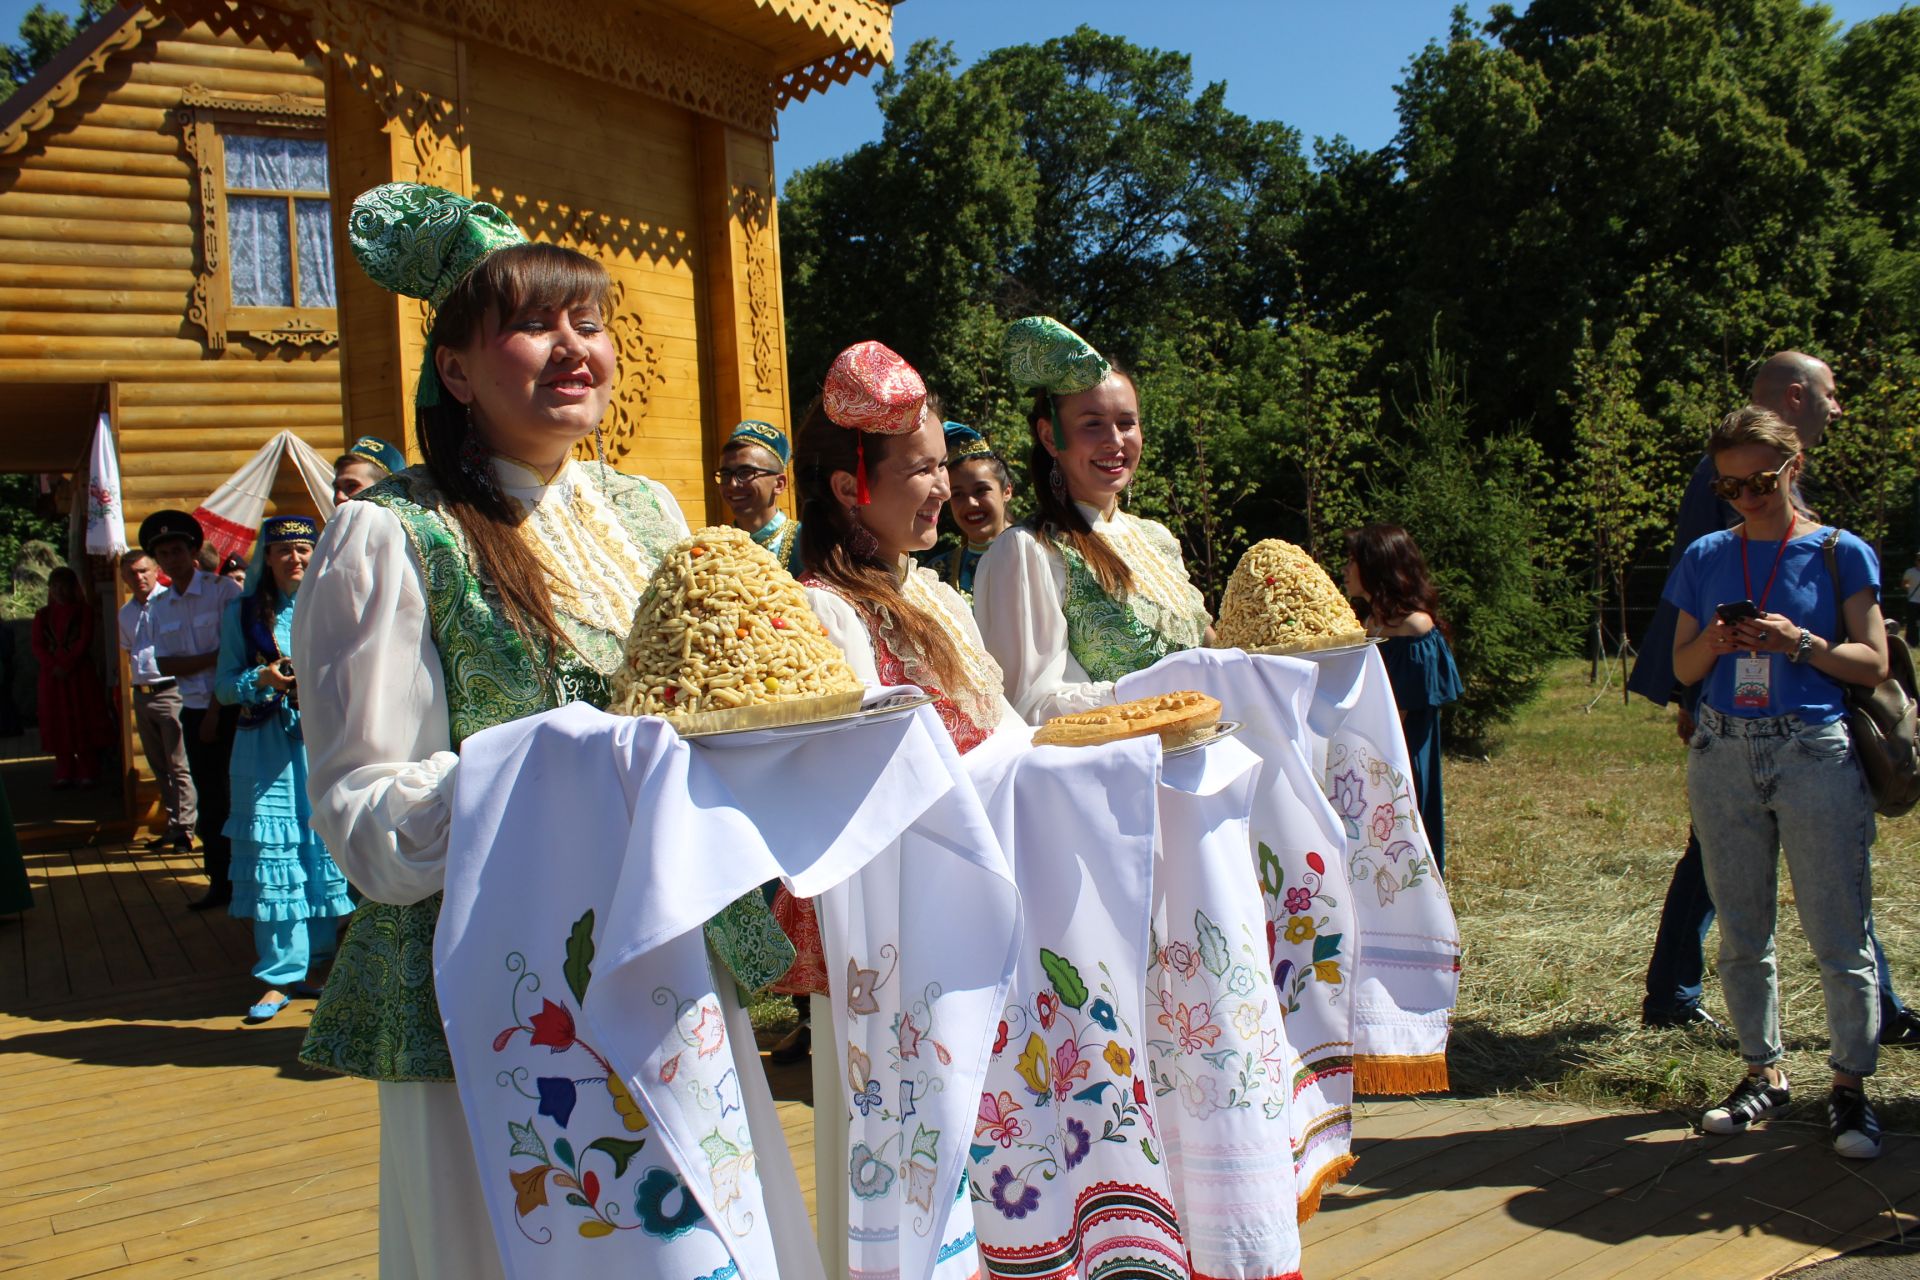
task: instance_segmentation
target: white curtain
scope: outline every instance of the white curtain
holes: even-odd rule
[[[327,152],[324,140],[237,134],[225,134],[226,179],[228,188],[287,191],[327,191]]]
[[[298,307],[331,307],[336,304],[330,223],[330,200],[298,198],[290,227],[287,201],[270,197],[233,195],[227,199],[232,304],[236,306],[296,306],[292,281],[292,254],[297,251],[300,279]],[[297,192],[328,190],[326,145],[322,140],[227,133],[224,137],[226,181],[228,188]]]
[[[296,202],[296,220],[300,281],[298,305],[302,307],[334,307],[336,303],[330,221],[330,202],[325,200],[301,199]]]
[[[239,307],[258,306],[284,307],[293,306],[287,205],[284,199],[269,197],[235,196],[228,197],[229,254],[232,304]]]

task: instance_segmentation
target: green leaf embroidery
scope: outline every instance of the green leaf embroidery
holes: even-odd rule
[[[936,1129],[930,1130],[923,1126],[916,1125],[916,1133],[910,1148],[909,1158],[924,1157],[929,1163],[938,1164],[937,1144],[940,1131]]]
[[[552,1163],[547,1148],[530,1118],[526,1124],[522,1125],[509,1121],[508,1126],[513,1142],[510,1151],[511,1156],[527,1155],[545,1164]]]
[[[1066,1005],[1077,1010],[1083,1008],[1088,998],[1088,990],[1076,967],[1065,957],[1042,947],[1040,954],[1042,966],[1049,978],[1056,993]]]
[[[555,1143],[553,1149],[559,1160],[572,1169],[577,1170],[577,1162],[570,1142],[564,1138],[558,1138]]]
[[[584,1004],[586,992],[591,976],[591,964],[596,950],[592,937],[595,917],[593,910],[589,909],[574,924],[565,948],[566,956],[563,970],[566,981],[577,1003]]]
[[[1313,952],[1313,964],[1337,957],[1340,952],[1343,935],[1338,933],[1317,936],[1314,941]]]
[[[1196,910],[1195,917],[1198,946],[1202,962],[1206,969],[1216,977],[1223,976],[1231,963],[1229,948],[1223,932],[1208,918],[1204,911]]]
[[[1160,1162],[1148,1138],[1142,1137],[1139,1142],[1143,1154],[1153,1165],[1158,1165]]]
[[[603,1137],[588,1144],[588,1151],[598,1150],[608,1154],[614,1163],[615,1177],[623,1177],[631,1160],[645,1145],[645,1139],[629,1140],[611,1137]]]
[[[1259,842],[1257,847],[1259,874],[1263,890],[1267,895],[1277,897],[1281,894],[1285,880],[1283,868],[1278,858],[1265,842]]]
[[[724,1137],[716,1130],[700,1140],[699,1145],[705,1154],[711,1165],[718,1166],[726,1160],[741,1155],[739,1148]]]
[[[589,1202],[582,1196],[577,1193],[569,1193],[566,1197],[566,1203],[575,1206],[582,1208],[591,1208]]]

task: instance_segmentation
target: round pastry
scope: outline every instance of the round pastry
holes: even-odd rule
[[[1244,554],[1227,582],[1216,628],[1218,646],[1253,649],[1320,647],[1363,641],[1365,633],[1344,592],[1338,588],[1323,568],[1300,547],[1275,538],[1256,543]]]
[[[1125,702],[1090,711],[1050,717],[1031,739],[1035,745],[1088,746],[1158,733],[1166,749],[1190,743],[1211,732],[1222,716],[1222,705],[1218,700],[1197,691],[1186,690]]]
[[[658,715],[683,723],[695,715],[805,700],[832,699],[821,715],[858,708],[863,686],[808,605],[803,590],[773,556],[738,528],[709,526],[669,549],[640,599],[625,646],[625,663],[614,676],[610,709],[615,714]]]

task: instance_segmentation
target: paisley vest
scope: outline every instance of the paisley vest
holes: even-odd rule
[[[542,642],[529,643],[512,627],[499,595],[479,571],[459,526],[442,512],[439,493],[423,468],[395,474],[355,497],[387,508],[399,518],[423,574],[429,630],[442,663],[452,750],[480,730],[581,700],[604,709],[611,697],[606,674],[617,667],[624,641],[559,615],[569,645],[556,656]],[[453,1073],[433,985],[433,946],[441,895],[408,906],[366,902],[352,916],[299,1056],[304,1064],[344,1074],[388,1082],[451,1082]],[[794,954],[757,892],[733,904],[706,926],[716,951],[744,985],[758,989],[786,970]],[[657,559],[678,536],[678,528],[646,483],[599,464],[582,464],[637,545]]]
[[[1191,618],[1167,619],[1160,628],[1149,624],[1127,601],[1109,595],[1084,557],[1063,537],[1053,543],[1065,563],[1066,591],[1063,609],[1068,625],[1068,649],[1091,680],[1109,682],[1148,668],[1170,652],[1199,647],[1207,621],[1202,611],[1196,629]]]

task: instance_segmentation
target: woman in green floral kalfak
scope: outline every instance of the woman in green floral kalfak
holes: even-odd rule
[[[353,917],[300,1056],[309,1065],[379,1081],[382,1135],[381,1276],[485,1280],[502,1275],[433,989],[433,938],[445,872],[452,791],[462,742],[474,732],[579,700],[604,707],[636,602],[664,550],[689,532],[673,496],[658,483],[573,457],[577,446],[597,434],[617,373],[607,314],[611,283],[602,265],[570,249],[529,243],[501,210],[436,188],[392,183],[361,195],[348,218],[348,239],[361,266],[384,288],[432,303],[437,310],[415,399],[418,465],[393,474],[342,505],[319,541],[303,590],[292,643],[300,661],[314,827],[366,901]],[[716,950],[745,984],[762,986],[790,963],[792,952],[755,893],[707,927]]]
[[[1112,703],[1114,681],[1150,666],[1168,653],[1202,645],[1211,626],[1204,600],[1188,578],[1178,543],[1164,526],[1122,511],[1121,500],[1141,461],[1142,435],[1138,396],[1132,377],[1055,319],[1037,315],[1016,321],[1003,343],[1009,377],[1033,398],[1028,417],[1034,438],[1030,464],[1034,517],[997,538],[976,570],[973,607],[988,648],[1005,673],[1007,699],[1029,723]]]

